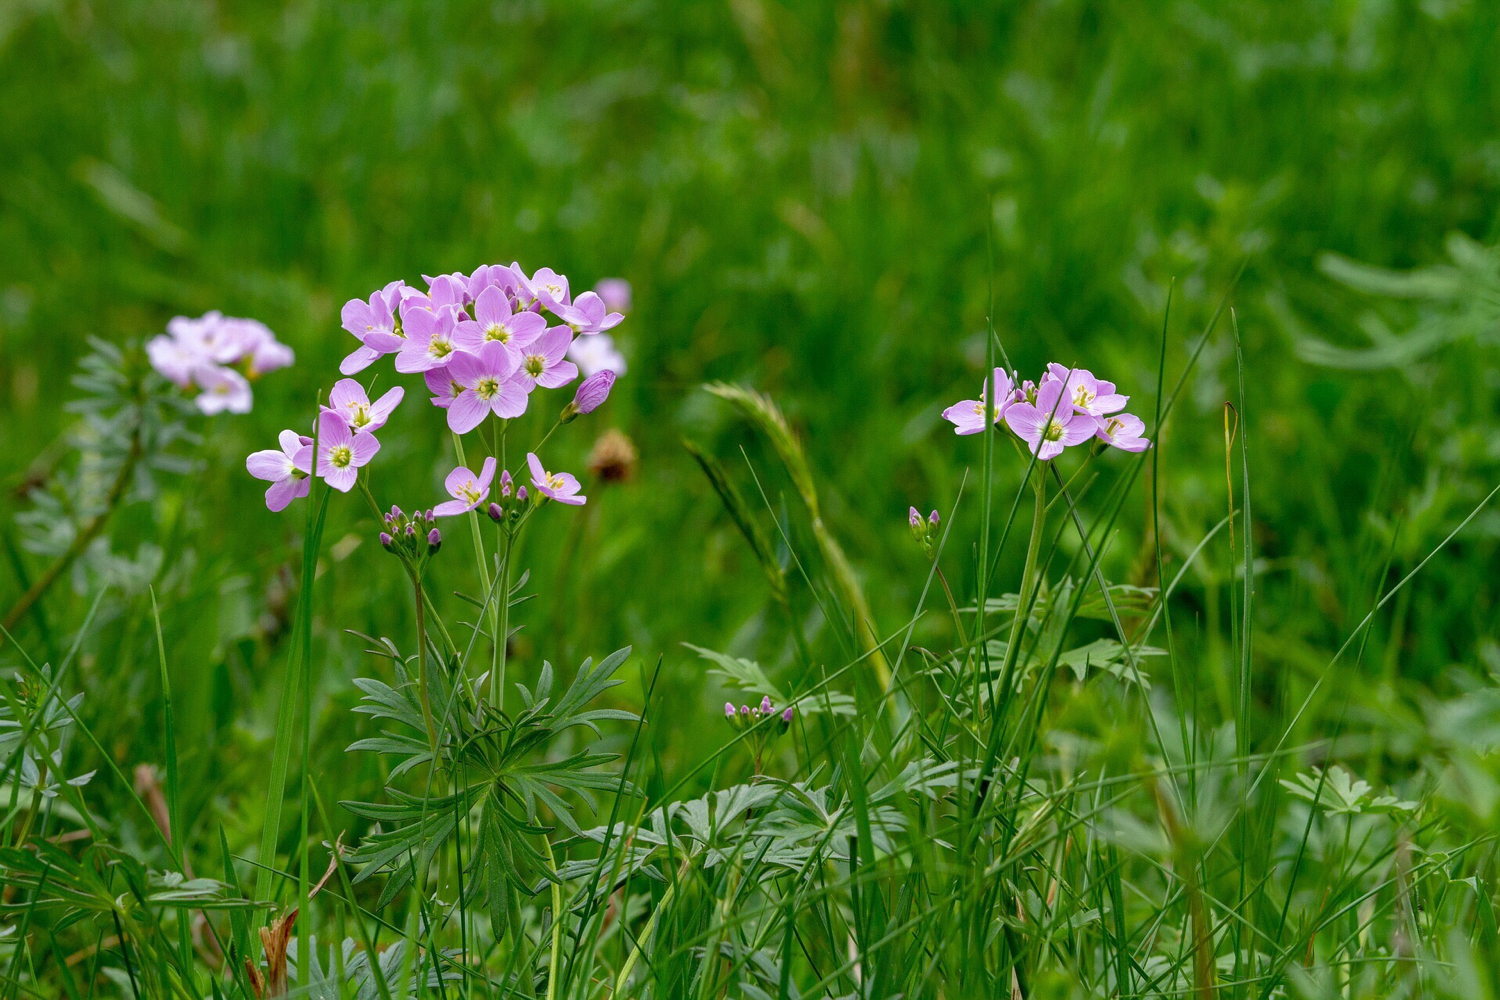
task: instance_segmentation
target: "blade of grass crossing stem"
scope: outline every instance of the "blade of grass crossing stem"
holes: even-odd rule
[[[153,587],[149,589],[154,630],[157,644],[163,704],[163,751],[165,762],[169,828],[167,836],[177,850],[185,878],[187,865],[186,838],[182,818],[179,767],[175,735],[175,721],[170,680],[158,604]],[[177,917],[179,943],[184,959],[184,968],[191,975],[190,910],[180,910]],[[191,986],[197,990],[195,981]]]
[[[329,489],[323,488],[317,505],[309,504],[309,523],[304,542],[302,574],[293,647],[289,657],[283,682],[265,811],[265,824],[262,835],[254,898],[258,902],[270,900],[273,875],[275,870],[274,859],[282,812],[288,763],[294,731],[294,713],[298,707],[297,691],[301,665],[299,660],[310,653],[312,595],[317,558],[326,517]]]

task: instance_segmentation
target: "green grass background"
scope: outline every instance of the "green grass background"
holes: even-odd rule
[[[774,395],[805,442],[826,510],[888,632],[910,617],[927,565],[905,530],[907,504],[949,510],[980,447],[945,431],[939,409],[978,388],[987,318],[1023,371],[1057,359],[1116,379],[1149,419],[1165,290],[1175,280],[1168,378],[1245,261],[1233,298],[1243,338],[1257,557],[1256,657],[1302,692],[1371,603],[1388,552],[1392,583],[1462,518],[1500,474],[1493,284],[1451,302],[1391,301],[1344,287],[1317,267],[1324,252],[1399,269],[1443,264],[1449,233],[1493,244],[1500,221],[1500,7],[1491,2],[1011,3],[227,3],[31,1],[0,6],[0,457],[7,528],[72,418],[61,407],[86,337],[149,337],[174,315],[215,309],[262,319],[299,352],[297,367],[260,381],[252,415],[201,420],[202,470],[123,510],[109,532],[112,550],[145,568],[120,572],[78,676],[88,716],[122,764],[158,760],[160,708],[145,583],[163,595],[188,814],[224,818],[238,849],[254,842],[303,517],[269,515],[242,457],[307,418],[353,340],[338,328],[339,305],[388,281],[512,260],[558,268],[582,288],[607,275],[631,280],[636,305],[619,335],[631,367],[605,409],[555,438],[554,463],[579,470],[595,432],[615,425],[640,446],[639,475],[623,487],[590,483],[584,512],[549,511],[524,545],[537,600],[521,607],[520,670],[635,644],[644,666],[663,660],[656,748],[669,766],[700,759],[723,741],[711,725],[723,697],[683,641],[757,657],[776,673],[792,660],[758,568],[679,441],[688,434],[720,457],[753,498],[752,465],[819,580],[803,514],[769,450],[699,384],[739,380]],[[1386,749],[1419,743],[1424,701],[1495,670],[1496,515],[1485,514],[1391,606],[1357,668],[1346,660],[1329,691],[1348,693],[1376,736],[1359,745],[1379,774]],[[344,628],[409,637],[408,598],[357,497],[335,498],[315,603],[316,744],[329,801],[375,780],[374,762],[342,755],[355,730],[351,678],[372,669]],[[1212,340],[1163,441],[1163,542],[1174,565],[1227,510],[1223,403],[1237,392],[1227,323]],[[383,436],[374,484],[383,503],[432,504],[451,458],[442,421],[415,384]],[[1223,666],[1228,544],[1212,549],[1184,586],[1180,649],[1205,673]],[[1421,321],[1455,333],[1407,366],[1350,370],[1311,365],[1296,348],[1301,337],[1357,347]],[[1142,558],[1148,494],[1138,488],[1104,562],[1112,579],[1155,583]],[[43,605],[55,633],[71,633],[100,574],[81,571]],[[436,564],[439,591],[478,589],[461,535]],[[957,513],[966,540],[980,521],[973,487]],[[954,587],[972,593],[967,552],[952,553]],[[1021,469],[1002,460],[998,495],[1012,495]],[[1015,589],[1020,544],[1007,551],[1002,589]],[[947,635],[943,615],[930,614],[915,641]],[[544,430],[547,412],[512,431],[517,443]],[[8,564],[0,602],[20,590]],[[825,627],[818,656],[837,659]]]

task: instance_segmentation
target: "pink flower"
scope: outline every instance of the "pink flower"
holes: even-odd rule
[[[546,328],[546,320],[539,314],[527,311],[513,312],[511,300],[502,288],[492,285],[483,289],[475,301],[474,319],[470,320],[465,316],[459,321],[454,339],[460,349],[476,355],[485,342],[495,341],[507,345],[519,359],[522,349],[536,340]]]
[[[453,305],[447,305],[434,310],[412,309],[405,318],[406,340],[395,361],[395,369],[401,373],[415,373],[446,365],[457,350],[455,336],[461,308]]]
[[[522,294],[523,305],[528,306],[535,302],[559,316],[562,308],[571,305],[568,279],[549,268],[540,268],[532,277],[527,278],[519,263],[513,263],[511,268],[517,277]]]
[[[537,386],[548,388],[557,388],[573,380],[578,374],[577,366],[565,358],[573,337],[571,329],[564,326],[550,328],[522,352],[518,373]]]
[[[623,315],[617,312],[609,313],[601,296],[595,292],[588,291],[579,296],[571,305],[554,310],[557,315],[581,334],[597,334],[614,328],[624,319]]]
[[[1044,462],[1062,453],[1065,447],[1077,445],[1093,436],[1098,426],[1093,417],[1074,410],[1063,397],[1064,381],[1053,379],[1047,381],[1037,389],[1035,404],[1023,401],[1014,403],[1006,409],[1005,421],[1012,431],[1028,443],[1030,451]]]
[[[448,406],[448,422],[451,429],[461,434],[474,430],[491,412],[503,419],[518,417],[525,412],[530,384],[528,379],[516,377],[516,360],[505,345],[496,340],[483,345],[478,355],[462,352],[456,353],[448,366],[448,376],[462,386],[463,390]]]
[[[1144,422],[1137,416],[1127,413],[1119,413],[1097,418],[1098,427],[1095,435],[1098,439],[1127,452],[1138,453],[1150,447],[1150,441],[1143,436],[1145,428]]]
[[[386,422],[390,414],[404,397],[404,387],[395,387],[385,393],[378,401],[371,403],[365,389],[355,380],[346,378],[337,382],[329,395],[329,405],[323,408],[325,412],[338,412],[356,433],[371,433],[381,428]]]
[[[361,342],[361,346],[347,356],[340,365],[341,374],[351,375],[361,371],[382,356],[399,351],[404,344],[404,337],[397,329],[394,313],[396,305],[405,286],[403,282],[396,281],[371,294],[368,300],[352,299],[346,303],[341,311],[341,325]]]
[[[202,365],[193,372],[193,379],[203,391],[194,401],[202,413],[213,415],[221,412],[242,413],[250,412],[253,397],[248,381],[237,371],[215,365]]]
[[[977,400],[964,400],[949,407],[942,412],[942,417],[955,425],[955,433],[959,435],[977,434],[985,429],[987,406],[985,390],[983,386]],[[1001,368],[995,368],[992,377],[996,400],[996,424],[1002,420],[1015,395],[1013,378]]]
[[[455,516],[475,509],[488,497],[496,466],[494,457],[487,457],[478,476],[469,469],[461,466],[454,469],[445,479],[445,489],[455,499],[443,502],[432,510],[436,517]]]
[[[542,466],[537,456],[533,453],[528,453],[527,460],[533,483],[542,495],[558,502],[570,505],[583,505],[586,501],[586,497],[579,494],[580,484],[572,475],[565,473],[548,473]]]
[[[1091,372],[1083,369],[1068,369],[1054,363],[1048,365],[1048,375],[1063,382],[1068,403],[1080,412],[1099,417],[1119,411],[1128,403],[1128,397],[1116,393],[1114,383],[1096,379]]]
[[[464,390],[464,386],[455,380],[449,371],[449,366],[431,369],[423,373],[427,388],[434,394],[431,400],[434,406],[446,409],[453,403]]]
[[[627,370],[626,360],[616,346],[612,337],[608,333],[576,338],[568,349],[567,358],[578,366],[583,375],[587,377],[606,369],[614,372],[618,375],[624,375]]]
[[[335,412],[325,411],[319,415],[318,429],[316,474],[325,480],[329,486],[342,492],[348,492],[356,483],[359,468],[369,463],[381,446],[372,433],[355,434],[341,415]]]
[[[265,496],[267,508],[273,512],[280,512],[294,499],[307,496],[310,488],[311,447],[303,444],[298,434],[291,430],[283,430],[279,436],[280,450],[272,449],[254,452],[246,458],[247,471],[255,478],[271,482]]]
[[[593,290],[597,293],[609,310],[624,313],[630,310],[632,303],[632,288],[630,282],[622,278],[605,278],[596,283]]]

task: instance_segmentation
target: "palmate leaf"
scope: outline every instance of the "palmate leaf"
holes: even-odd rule
[[[450,690],[446,676],[432,681],[430,692],[434,706],[454,703],[458,737],[443,739],[438,764],[445,772],[466,774],[472,781],[463,791],[428,798],[388,787],[389,803],[344,802],[352,814],[381,824],[348,858],[362,867],[355,881],[363,881],[382,871],[391,875],[379,902],[383,906],[413,881],[413,873],[427,864],[477,808],[479,812],[476,851],[468,864],[495,920],[509,920],[513,888],[530,894],[557,875],[529,839],[550,834],[544,810],[576,837],[581,831],[572,805],[576,799],[595,809],[594,792],[638,793],[622,776],[597,769],[617,759],[617,755],[583,750],[553,761],[546,758],[547,746],[563,731],[580,726],[598,733],[598,721],[638,721],[634,712],[588,706],[593,699],[622,682],[612,677],[630,654],[628,646],[597,662],[585,660],[565,692],[554,694],[555,674],[550,664],[544,664],[534,688],[517,685],[523,709],[512,717],[476,700],[467,685]],[[395,660],[398,685],[370,679],[356,681],[364,696],[354,711],[398,724],[401,728],[356,741],[349,749],[377,752],[400,759],[391,772],[393,779],[433,760],[421,708],[398,651],[382,640],[380,654]]]

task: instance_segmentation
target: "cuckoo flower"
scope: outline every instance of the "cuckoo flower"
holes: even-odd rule
[[[372,403],[363,387],[353,379],[341,379],[330,392],[329,405],[323,410],[339,413],[356,433],[372,433],[383,426],[394,409],[404,397],[404,387],[394,387]]]
[[[467,294],[470,299],[476,301],[485,289],[492,287],[498,288],[503,292],[513,296],[519,286],[515,274],[508,266],[498,265],[480,265],[469,277],[467,283]]]
[[[201,412],[212,415],[222,412],[245,413],[251,409],[252,394],[248,381],[238,372],[231,369],[212,365],[206,365],[198,368],[194,373],[194,380],[202,391],[195,401]]]
[[[566,473],[550,473],[544,470],[537,456],[533,453],[528,453],[527,460],[533,483],[543,496],[564,504],[573,505],[582,505],[587,501],[585,496],[579,495],[580,485],[574,476]]]
[[[1143,436],[1145,428],[1144,422],[1137,416],[1127,413],[1118,413],[1111,415],[1097,418],[1098,428],[1094,436],[1112,446],[1128,452],[1138,453],[1150,447],[1150,441]]]
[[[516,377],[516,361],[505,345],[496,340],[483,345],[478,355],[460,352],[454,356],[448,367],[448,375],[464,389],[448,406],[448,424],[453,431],[462,434],[474,429],[491,413],[506,419],[517,417],[524,413],[528,402],[529,380]]]
[[[1068,369],[1055,363],[1048,365],[1048,373],[1051,377],[1064,382],[1067,402],[1080,412],[1099,417],[1122,410],[1128,401],[1128,397],[1115,393],[1115,383],[1096,379],[1091,372],[1083,369]]]
[[[489,494],[497,463],[493,457],[487,457],[478,476],[469,469],[461,466],[454,469],[445,479],[445,488],[454,499],[440,504],[432,510],[437,517],[453,516],[473,510],[483,503]]]
[[[578,374],[577,366],[565,358],[573,336],[571,329],[565,326],[551,327],[522,352],[518,373],[534,385],[546,388],[557,388],[573,380]]]
[[[540,268],[528,279],[518,263],[512,263],[512,270],[516,275],[523,294],[523,303],[528,306],[534,301],[555,314],[560,315],[560,311],[571,304],[568,279],[549,268]]]
[[[423,373],[427,388],[434,394],[431,400],[434,406],[447,409],[464,390],[464,386],[455,380],[450,372],[451,362],[449,366],[431,369]]]
[[[447,364],[457,349],[454,338],[461,310],[457,306],[445,305],[432,312],[422,309],[414,309],[407,314],[405,321],[407,338],[395,361],[395,367],[398,372],[407,374],[427,371]]]
[[[311,447],[303,444],[298,434],[291,430],[283,430],[279,436],[280,449],[271,449],[254,452],[246,458],[247,471],[254,477],[272,483],[265,493],[266,505],[273,512],[280,512],[294,499],[307,496],[310,488]]]
[[[492,285],[483,289],[475,301],[474,317],[471,321],[463,314],[457,326],[454,341],[461,350],[477,355],[484,343],[495,341],[505,344],[519,359],[524,348],[534,342],[546,328],[546,320],[539,314],[526,311],[514,313],[511,300],[501,288]]]
[[[403,335],[398,331],[395,315],[395,308],[404,284],[398,281],[390,284],[380,291],[371,294],[368,300],[350,299],[341,310],[342,327],[360,340],[361,346],[346,356],[340,366],[341,373],[351,375],[363,370],[380,357],[400,350],[406,344]]]
[[[329,486],[342,492],[348,492],[356,483],[359,468],[369,463],[381,446],[372,433],[355,434],[340,414],[326,411],[320,414],[318,424],[316,474],[325,480]]]
[[[1064,397],[1064,381],[1053,379],[1046,382],[1037,389],[1035,403],[1017,401],[1007,408],[1005,421],[1012,431],[1028,443],[1030,451],[1042,461],[1050,460],[1063,452],[1065,447],[1076,445],[1093,436],[1097,427],[1095,419],[1087,414],[1076,412]]]
[[[986,391],[982,386],[978,400],[964,400],[942,411],[942,417],[955,425],[955,434],[968,435],[979,433],[985,428],[987,410]],[[1000,367],[993,370],[993,386],[995,394],[996,422],[1002,420],[1015,395],[1013,378]]]
[[[610,311],[624,313],[630,310],[632,303],[632,288],[630,282],[622,278],[605,278],[596,283],[593,291],[597,293]]]
[[[567,351],[567,358],[575,363],[586,378],[604,370],[612,371],[617,375],[624,375],[627,370],[626,360],[616,347],[612,337],[607,334],[599,334],[594,336],[580,337],[574,340]]]
[[[170,335],[164,334],[152,338],[146,345],[148,360],[155,371],[181,388],[188,388],[192,383],[194,374],[200,367],[210,363],[198,345]]]
[[[612,329],[624,320],[623,314],[616,312],[609,312],[601,296],[594,291],[583,292],[571,305],[553,311],[580,334],[598,334]]]

